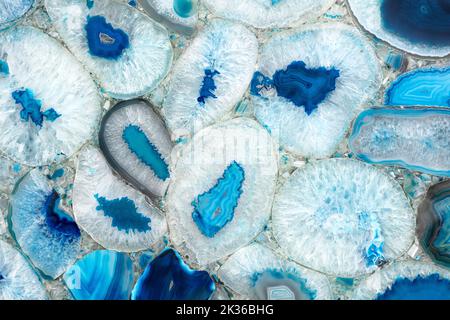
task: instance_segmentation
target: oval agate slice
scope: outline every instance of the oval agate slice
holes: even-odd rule
[[[332,4],[333,0],[204,0],[206,6],[216,15],[224,18],[243,22],[257,28],[267,28],[286,27],[318,17],[328,9]]]
[[[32,7],[34,3],[34,0],[2,0],[0,3],[0,29],[6,28],[26,14]]]
[[[126,99],[143,95],[156,87],[169,71],[172,61],[172,50],[167,31],[162,27],[131,6],[111,0],[95,0],[91,1],[81,0],[45,0],[47,10],[59,34],[72,52],[97,78],[104,91],[113,98]]]
[[[213,20],[198,35],[184,52],[175,65],[167,93],[163,105],[163,112],[169,128],[172,132],[174,141],[179,137],[188,136],[213,123],[231,111],[245,93],[252,76],[257,59],[258,47],[255,35],[241,25],[222,20]]]
[[[402,75],[392,83],[385,93],[385,105],[394,106],[423,106],[450,107],[450,67],[441,68],[435,67],[436,68],[417,69]]]
[[[73,297],[77,300],[128,300],[130,296],[133,284],[133,266],[132,261],[128,255],[114,251],[104,250],[97,250],[86,255],[69,268],[63,277],[66,284]]]
[[[238,118],[203,129],[185,146],[173,172],[166,200],[167,214],[172,243],[192,262],[203,266],[227,255],[249,242],[261,231],[268,221],[277,178],[277,155],[274,144],[267,132],[254,121],[249,119]]]
[[[132,293],[131,300],[208,300],[215,289],[215,285],[209,274],[205,271],[197,271],[190,268],[181,258],[177,252],[170,248],[166,249],[150,262],[136,283]]]
[[[254,300],[322,300],[331,299],[331,289],[327,277],[318,273],[307,269],[279,257],[270,249],[258,243],[254,243],[246,247],[240,249],[228,258],[218,271],[218,275],[224,284],[240,295],[238,298],[244,298]]]
[[[77,170],[73,190],[73,209],[77,224],[87,232],[94,240],[107,249],[129,252],[147,249],[161,239],[166,231],[166,225],[164,216],[158,209],[146,201],[144,195],[130,187],[114,175],[100,151],[93,147],[88,146],[79,154]]]
[[[146,12],[155,20],[163,24],[169,28],[183,34],[189,35],[194,34],[198,20],[198,0],[140,0],[140,3]]]
[[[86,140],[92,136],[101,112],[100,101],[95,84],[79,62],[59,43],[37,29],[30,27],[19,27],[0,33],[0,126],[2,130],[0,137],[0,148],[4,153],[17,162],[32,166],[39,166],[62,161],[77,151]]]
[[[21,179],[10,198],[10,210],[11,232],[25,254],[29,257],[33,264],[47,276],[55,279],[65,271],[75,260],[80,251],[80,230],[70,215],[63,210],[60,205],[61,197],[52,187],[49,181],[38,169],[34,169]]]
[[[418,171],[435,175],[450,176],[450,109],[442,108],[402,108],[389,107],[385,108],[375,108],[367,110],[361,113],[353,125],[353,131],[349,139],[349,147],[357,157],[369,163],[387,165],[395,165]]]
[[[450,300],[450,272],[446,270],[428,263],[422,263],[410,261],[405,262],[398,262],[382,270],[375,273],[361,282],[354,292],[352,299],[363,300]]]
[[[294,172],[276,195],[272,211],[272,219],[274,236],[282,249],[289,257],[303,265],[325,273],[341,277],[352,277],[370,272],[389,261],[394,259],[406,252],[413,242],[415,225],[414,214],[409,202],[400,185],[379,169],[355,160],[339,158],[313,162]]]
[[[373,34],[378,38],[397,48],[416,55],[435,57],[443,57],[450,54],[450,12],[448,0],[348,0],[351,10],[358,21],[366,30]]]
[[[99,134],[100,147],[108,161],[115,170],[138,189],[150,196],[163,196],[168,185],[170,176],[169,169],[172,146],[169,134],[163,122],[145,100],[136,99],[118,103],[103,118]]]
[[[343,138],[360,106],[375,95],[380,85],[381,70],[373,49],[367,41],[354,28],[341,24],[327,24],[323,26],[314,25],[298,31],[276,35],[263,46],[259,64],[259,70],[254,75],[251,85],[251,98],[255,108],[255,114],[258,121],[266,127],[285,149],[299,155],[310,158],[323,158],[332,155]]]
[[[23,256],[19,252],[6,242],[0,240],[0,300],[47,300],[47,295],[45,289],[38,277]]]
[[[446,180],[431,187],[428,191],[425,198],[418,209],[417,224],[417,235],[422,247],[431,257],[436,262],[448,267],[450,266],[450,248],[449,244],[450,240],[450,180]]]

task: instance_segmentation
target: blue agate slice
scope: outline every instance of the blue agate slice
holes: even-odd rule
[[[29,257],[33,264],[47,276],[54,279],[63,273],[75,260],[80,251],[80,231],[71,216],[60,207],[60,196],[52,187],[49,181],[38,169],[34,169],[22,178],[11,195],[10,204],[10,211],[11,231],[24,253]]]
[[[97,250],[86,255],[69,268],[63,277],[66,284],[73,297],[77,300],[128,300],[130,296],[133,285],[133,266],[132,261],[128,255],[118,252],[106,250]]]
[[[0,300],[45,300],[48,298],[44,287],[36,274],[23,256],[14,248],[9,244],[4,241],[0,240]]]
[[[349,140],[350,149],[359,158],[370,163],[377,164],[402,166],[408,169],[436,175],[450,176],[450,150],[449,146],[450,128],[450,109],[440,108],[404,108],[387,107],[370,109],[361,113],[354,123],[353,130]]]
[[[431,257],[436,262],[448,267],[450,266],[450,193],[450,180],[433,185],[428,191],[425,198],[418,209],[417,224],[417,235],[422,247]]]
[[[109,163],[116,171],[134,186],[146,194],[153,197],[159,197],[164,195],[170,179],[169,167],[171,160],[172,145],[169,133],[160,117],[153,111],[153,107],[146,100],[136,99],[118,103],[104,116],[99,133],[99,139],[100,147]]]
[[[34,3],[34,0],[4,0],[0,2],[0,29],[10,26],[14,22],[19,19],[29,11],[32,7]]]
[[[193,270],[185,263],[177,252],[172,249],[167,249],[150,262],[138,280],[132,292],[132,300],[208,300],[216,288],[214,282],[206,271],[199,271]]]
[[[418,69],[402,75],[392,83],[385,93],[385,105],[396,106],[429,106],[450,107],[450,68],[431,68],[427,69]]]
[[[348,0],[350,8],[360,24],[368,31],[380,39],[399,49],[422,56],[442,57],[450,54],[450,13],[448,0]]]

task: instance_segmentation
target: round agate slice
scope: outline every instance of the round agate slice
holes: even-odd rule
[[[258,52],[258,45],[255,35],[241,25],[222,20],[213,20],[199,34],[181,56],[175,65],[166,97],[163,104],[163,112],[169,128],[172,132],[175,139],[192,134],[213,123],[231,111],[244,95],[253,74]]]
[[[277,256],[272,250],[258,243],[254,243],[246,247],[240,249],[228,258],[218,271],[218,275],[224,284],[243,297],[252,300],[320,300],[331,299],[331,292],[330,285],[327,278],[319,273],[303,268],[296,264],[283,259]]]
[[[373,34],[378,38],[401,50],[421,56],[442,57],[450,54],[450,12],[448,0],[348,0],[351,10],[358,21],[366,30]]]
[[[198,0],[140,0],[140,3],[146,12],[155,20],[163,24],[169,28],[183,34],[190,35],[195,31],[198,20]]]
[[[39,166],[61,161],[72,155],[93,133],[101,114],[100,101],[95,84],[79,62],[62,46],[56,41],[40,31],[31,27],[19,27],[7,31],[0,34],[0,126],[2,130],[0,137],[0,149],[11,158],[20,163],[32,166]]]
[[[44,287],[35,273],[22,255],[10,245],[0,239],[0,300],[44,300],[48,298]]]
[[[328,9],[334,1],[330,0],[204,0],[206,6],[216,15],[224,18],[243,22],[257,28],[266,28],[287,27],[297,23],[306,21],[318,17]]]
[[[277,155],[272,140],[265,130],[251,119],[237,118],[205,129],[195,135],[192,141],[184,147],[172,175],[166,202],[171,241],[183,255],[187,255],[189,261],[203,266],[219,259],[233,252],[240,247],[248,243],[261,231],[268,221],[277,177]]]
[[[123,177],[141,191],[150,196],[163,196],[169,183],[170,174],[169,169],[172,146],[169,134],[163,122],[145,100],[136,99],[118,103],[104,116],[99,135],[100,147],[111,166]]]
[[[352,299],[363,300],[450,300],[450,272],[446,270],[428,263],[422,263],[409,261],[398,262],[382,270],[375,273],[362,282],[355,290]]]
[[[37,168],[27,174],[17,185],[10,199],[10,211],[11,231],[24,253],[29,257],[33,264],[47,276],[55,279],[65,271],[75,260],[80,251],[80,230],[70,215],[60,207],[60,196],[52,187],[49,181]]]
[[[362,104],[375,96],[380,84],[381,69],[373,49],[355,28],[340,24],[326,24],[322,26],[314,25],[298,31],[276,35],[263,46],[259,64],[259,70],[254,75],[251,86],[251,96],[255,109],[256,118],[264,125],[286,150],[305,157],[322,158],[332,155],[343,138],[353,118]]]
[[[34,0],[2,0],[0,3],[0,29],[2,29],[9,26],[17,20],[26,14],[32,7],[34,3]]]
[[[95,0],[91,1],[81,0],[45,0],[47,10],[59,34],[72,52],[91,72],[95,74],[100,84],[107,94],[114,98],[125,99],[140,96],[155,88],[168,72],[172,62],[172,48],[166,30],[146,16],[131,6],[111,0]]]
[[[408,200],[399,185],[382,171],[374,167],[355,160],[341,159],[323,160],[311,163],[296,171],[283,186],[275,198],[273,209],[273,229],[276,240],[288,256],[303,265],[328,274],[343,277],[351,277],[371,272],[388,261],[398,257],[408,250],[414,240],[415,218]]]
[[[145,196],[129,186],[114,175],[100,151],[94,147],[88,146],[79,154],[77,170],[73,190],[73,209],[77,224],[87,232],[94,240],[107,249],[128,252],[143,250],[148,248],[160,240],[166,231],[166,224],[163,214],[155,207],[146,201]]]

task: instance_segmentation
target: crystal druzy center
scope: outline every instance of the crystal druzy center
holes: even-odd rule
[[[383,26],[391,32],[413,42],[421,43],[429,45],[444,46],[450,45],[450,0],[383,0],[381,6],[381,17]]]
[[[207,69],[204,71],[205,75],[203,79],[201,88],[200,89],[199,96],[196,100],[202,105],[206,104],[205,103],[206,99],[211,98],[217,98],[214,92],[217,88],[213,77],[220,74],[221,73],[215,70]]]
[[[192,217],[202,234],[211,238],[233,219],[235,209],[238,204],[238,201],[242,193],[242,186],[245,178],[245,174],[244,170],[237,162],[233,161],[224,171],[223,175],[211,189],[197,197],[192,203],[194,210]]]
[[[52,191],[47,197],[44,204],[42,210],[45,217],[45,221],[48,226],[52,229],[69,238],[79,238],[81,234],[79,229],[77,225],[73,219],[65,212],[59,208],[60,198],[59,194],[55,191]]]
[[[85,28],[87,35],[89,50],[92,55],[108,59],[116,59],[120,57],[127,48],[129,48],[130,44],[128,35],[122,30],[118,28],[114,28],[111,24],[106,21],[105,17],[101,16],[88,16]]]

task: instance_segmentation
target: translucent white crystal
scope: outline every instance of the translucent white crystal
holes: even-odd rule
[[[23,16],[34,4],[34,0],[2,0],[0,3],[0,29],[9,26],[13,22]]]
[[[98,122],[101,113],[100,102],[96,87],[89,75],[70,53],[56,41],[40,31],[31,27],[21,27],[9,30],[0,34],[0,58],[8,64],[9,74],[0,75],[0,126],[2,130],[0,137],[0,149],[15,161],[32,166],[36,166],[59,162],[70,156],[81,147],[86,140],[91,137]],[[41,127],[31,121],[22,119],[20,113],[23,107],[13,99],[12,93],[22,89],[28,89],[32,91],[35,99],[40,100],[42,104],[41,112],[48,111],[51,107],[61,116],[52,121],[44,120]]]
[[[323,160],[311,163],[294,172],[275,197],[272,214],[274,235],[281,247],[291,258],[304,265],[325,273],[345,277],[351,277],[373,271],[378,264],[394,259],[406,252],[413,242],[415,225],[414,213],[401,187],[387,175],[375,167],[353,160],[340,158]]]
[[[265,130],[252,120],[243,118],[238,118],[204,129],[194,136],[193,140],[182,149],[182,155],[177,161],[168,191],[166,203],[168,220],[171,240],[181,253],[188,256],[188,260],[204,266],[229,254],[250,242],[263,228],[268,221],[274,192],[277,173],[277,153],[270,137]],[[193,203],[199,195],[206,192],[215,186],[226,169],[234,161],[239,164],[243,169],[245,175],[240,196],[232,218],[227,224],[212,237],[208,237],[203,234],[193,219],[194,208]]]

